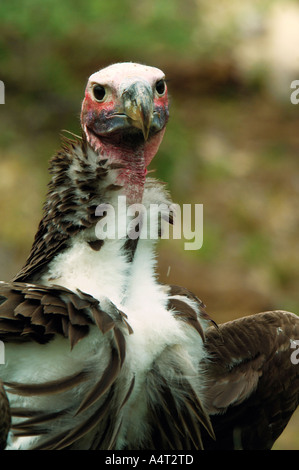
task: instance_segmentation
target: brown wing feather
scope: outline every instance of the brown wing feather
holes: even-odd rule
[[[25,418],[11,429],[14,436],[36,436],[46,434],[45,440],[36,448],[60,449],[74,445],[103,420],[103,425],[100,429],[106,429],[108,421],[112,427],[106,435],[100,434],[97,438],[97,446],[101,446],[102,441],[106,447],[116,438],[120,422],[119,409],[110,410],[111,403],[114,399],[114,385],[124,363],[126,352],[126,344],[124,332],[131,334],[132,330],[126,320],[126,316],[112,304],[110,306],[113,316],[102,310],[99,302],[91,296],[78,290],[78,295],[73,292],[59,286],[46,286],[15,282],[6,283],[0,282],[0,339],[7,341],[35,341],[39,343],[46,343],[56,335],[62,335],[68,338],[71,348],[87,334],[91,326],[97,326],[103,335],[107,335],[109,339],[110,360],[102,374],[95,383],[90,372],[82,370],[72,375],[55,380],[38,384],[8,382],[4,383],[9,393],[33,397],[62,393],[83,383],[89,384],[89,389],[80,403],[70,405],[70,409],[54,412],[50,410],[35,410],[29,414],[21,409],[13,409],[13,416]],[[57,433],[51,431],[51,421],[64,415],[80,417],[79,424],[73,428]],[[3,404],[5,404],[0,387],[0,422],[4,429],[0,428],[0,438],[5,439],[5,421]],[[124,386],[124,400],[127,400],[132,391],[132,383]]]
[[[209,413],[217,440],[213,441],[205,434],[203,441],[204,447],[208,449],[270,449],[285,427],[299,402],[299,365],[291,362],[292,351],[290,342],[299,338],[299,319],[296,315],[281,311],[274,311],[246,317],[220,325],[221,336],[215,329],[210,328],[206,333],[206,348],[210,358],[201,364],[201,372],[207,377],[207,391],[205,404]]]
[[[109,331],[115,329],[116,340],[118,347],[123,349],[122,345],[123,340],[116,327],[116,320],[131,332],[132,331],[126,321],[123,313],[114,308],[112,318],[109,314],[102,310],[99,302],[91,296],[80,291],[76,294],[69,290],[60,286],[47,286],[16,282],[0,282],[0,339],[6,341],[26,341],[33,340],[39,343],[45,343],[49,341],[57,334],[69,338],[72,347],[88,334],[90,326],[96,324],[101,332],[105,334]]]
[[[197,296],[187,289],[183,287],[175,285],[167,285],[169,299],[168,304],[168,309],[174,310],[174,314],[177,318],[187,322],[194,328],[198,330],[198,331],[204,340],[204,333],[202,327],[198,321],[199,318],[206,323],[214,325],[217,329],[217,324],[206,311],[206,306]],[[188,305],[188,300],[191,300],[196,306],[197,312]],[[177,298],[179,295],[179,299]]]

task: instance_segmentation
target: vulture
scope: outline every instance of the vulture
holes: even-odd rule
[[[129,62],[111,65],[91,75],[86,86],[80,118],[82,130],[81,137],[70,133],[62,136],[61,148],[50,161],[51,178],[43,213],[29,256],[23,267],[11,281],[0,282],[0,338],[5,350],[5,359],[0,366],[0,441],[2,449],[15,450],[133,450],[270,449],[287,424],[298,404],[299,394],[299,366],[295,355],[299,337],[299,319],[295,314],[284,311],[268,311],[217,325],[206,311],[204,303],[187,288],[159,283],[156,265],[156,246],[163,229],[173,223],[171,211],[158,215],[150,207],[171,207],[172,202],[164,184],[147,175],[147,168],[156,153],[163,138],[169,115],[168,92],[164,73],[157,68]],[[149,222],[159,235],[155,237],[147,236]],[[113,219],[118,229],[113,237]]]

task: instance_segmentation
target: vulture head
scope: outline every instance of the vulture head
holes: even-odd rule
[[[81,124],[88,143],[100,158],[104,158],[122,166],[118,182],[127,188],[127,194],[137,202],[138,198],[138,187],[140,188],[139,196],[141,196],[148,165],[156,154],[163,137],[169,114],[167,90],[164,73],[157,68],[129,62],[111,65],[91,75],[87,84],[81,112]]]

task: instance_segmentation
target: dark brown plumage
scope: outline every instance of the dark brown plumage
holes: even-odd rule
[[[109,170],[114,171],[106,160],[101,160],[96,171],[92,172],[88,164],[87,147],[84,135],[82,139],[78,137],[72,138],[62,136],[62,149],[52,158],[49,170],[52,177],[48,187],[47,201],[44,206],[44,215],[39,225],[30,254],[24,266],[13,279],[17,281],[26,281],[38,273],[39,276],[57,253],[69,247],[72,237],[88,228],[94,227],[99,218],[95,216],[96,207],[101,203],[105,189],[105,181]],[[74,177],[70,178],[68,171],[76,154],[80,163]],[[102,241],[97,239],[88,242],[94,247],[100,248]]]
[[[123,313],[113,308],[114,318],[100,308],[99,302],[88,295],[81,293],[76,294],[60,287],[54,287],[50,288],[28,284],[12,283],[0,283],[0,294],[4,300],[0,306],[0,338],[6,342],[17,342],[35,341],[40,344],[44,344],[52,340],[55,335],[60,335],[69,339],[71,349],[87,334],[91,325],[95,324],[103,334],[109,334],[110,350],[110,360],[102,375],[85,397],[77,410],[72,411],[77,414],[81,413],[100,400],[107,390],[111,390],[108,397],[112,398],[113,385],[122,367],[125,356],[125,343],[123,335],[123,327],[128,333],[132,332]],[[68,377],[38,384],[11,382],[6,381],[5,386],[8,393],[23,396],[39,396],[55,394],[60,394],[85,382],[91,378],[91,373],[87,370],[82,370]],[[67,413],[69,410],[49,414],[37,409],[26,412],[26,420],[12,426],[14,436],[42,435],[50,421]],[[103,413],[95,413],[92,420],[86,419],[79,427],[71,430],[72,442],[88,431],[103,418]],[[4,390],[0,388],[0,405],[3,418],[3,427],[2,440],[3,446],[8,428],[8,404]],[[46,440],[37,448],[42,449],[47,448],[66,447],[60,441],[69,443],[67,434],[63,433],[50,440]],[[19,409],[12,408],[11,413],[13,417],[23,416]],[[103,409],[102,403],[99,409]]]
[[[207,378],[207,385],[206,404],[216,436],[216,441],[212,441],[207,435],[204,439],[204,445],[206,449],[270,449],[282,432],[299,403],[299,365],[291,362],[291,341],[299,337],[299,324],[297,316],[283,311],[276,311],[263,313],[239,319],[219,326],[222,336],[210,328],[206,333],[206,347],[208,354],[208,359],[201,364],[200,372],[205,374]]]

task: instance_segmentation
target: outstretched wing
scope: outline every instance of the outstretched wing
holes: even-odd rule
[[[36,344],[35,355],[39,355],[40,344],[50,344],[57,337],[64,337],[69,344],[69,351],[75,347],[79,341],[88,341],[90,329],[99,329],[104,339],[104,355],[95,357],[95,364],[100,364],[100,376],[95,375],[90,362],[93,358],[88,356],[77,368],[68,375],[56,378],[52,380],[26,383],[18,378],[16,371],[17,364],[13,364],[14,375],[12,380],[5,367],[0,372],[7,392],[11,401],[11,413],[13,420],[11,428],[12,438],[32,436],[40,436],[37,449],[60,449],[76,446],[78,441],[87,439],[100,422],[102,432],[88,438],[87,447],[108,448],[114,445],[121,408],[127,399],[132,388],[131,377],[123,387],[123,399],[110,410],[110,406],[114,399],[115,384],[123,365],[126,351],[125,332],[132,333],[125,316],[111,303],[111,312],[104,311],[99,302],[91,296],[81,292],[75,293],[59,286],[46,286],[13,282],[8,283],[0,282],[0,339],[6,344],[16,342]],[[0,421],[2,402],[1,398],[0,403]],[[15,405],[12,398],[17,396]],[[44,366],[41,359],[41,371]]]
[[[242,318],[220,325],[219,331],[209,328],[205,335],[208,358],[200,365],[201,373],[205,374],[207,391],[205,405],[210,417],[216,438],[212,440],[206,433],[203,437],[204,449],[271,449],[275,441],[283,431],[299,403],[299,366],[295,353],[296,342],[299,338],[299,318],[294,314],[282,311],[273,311]]]

